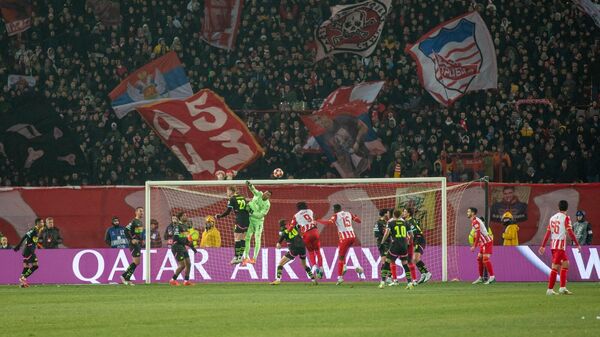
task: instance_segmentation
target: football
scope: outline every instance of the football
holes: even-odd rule
[[[273,172],[273,177],[277,178],[281,178],[284,174],[284,171],[280,168],[276,168]]]

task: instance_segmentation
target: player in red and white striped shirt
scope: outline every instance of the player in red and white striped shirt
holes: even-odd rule
[[[327,221],[316,221],[326,225],[336,225],[338,232],[339,241],[338,248],[339,252],[338,267],[338,278],[337,285],[343,283],[343,276],[346,272],[345,263],[345,258],[349,249],[356,240],[356,236],[352,226],[352,222],[361,223],[361,221],[359,217],[347,211],[343,211],[340,204],[335,204],[333,207],[334,215]],[[362,278],[363,270],[359,265],[355,269],[360,279]]]
[[[479,278],[472,283],[474,284],[483,283],[486,284],[490,284],[495,282],[495,278],[491,261],[489,260],[492,253],[493,244],[493,240],[489,234],[484,223],[477,215],[478,210],[474,207],[470,207],[467,211],[467,216],[471,221],[471,225],[475,230],[475,235],[471,251],[474,251],[477,246],[479,246],[479,252],[477,257],[479,276]],[[483,280],[483,275],[484,265],[489,274],[489,279],[484,283]]]
[[[552,266],[548,284],[547,295],[558,295],[553,290],[558,272],[560,266],[560,283],[559,294],[563,294],[568,295],[572,294],[566,287],[567,276],[569,265],[568,258],[565,251],[566,245],[566,239],[567,233],[580,251],[580,246],[572,229],[570,219],[566,212],[568,209],[568,202],[565,200],[560,200],[558,206],[560,211],[550,218],[548,227],[541,246],[539,250],[540,255],[543,255],[545,251],[545,246],[549,238],[551,238]]]
[[[308,252],[310,262],[313,267],[315,267],[314,273],[320,278],[322,278],[322,267],[323,259],[320,250],[320,238],[313,211],[309,209],[305,201],[301,201],[296,204],[297,212],[293,217],[291,221],[291,226],[299,225],[302,237]]]

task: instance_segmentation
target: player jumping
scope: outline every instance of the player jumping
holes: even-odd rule
[[[224,217],[230,214],[232,209],[236,215],[236,224],[234,228],[234,239],[235,243],[234,246],[235,254],[230,263],[233,264],[238,264],[242,262],[242,258],[245,247],[245,236],[249,226],[249,211],[246,200],[242,195],[238,194],[237,188],[234,186],[229,186],[227,189],[227,196],[229,199],[226,210],[222,214],[214,215],[218,219]]]
[[[195,254],[197,251],[189,240],[186,234],[186,229],[184,224],[188,221],[185,212],[179,212],[177,215],[177,222],[174,227],[173,236],[173,243],[171,247],[171,250],[177,260],[178,268],[176,269],[172,278],[169,282],[170,285],[175,286],[179,286],[177,279],[181,272],[184,271],[184,286],[189,286],[193,285],[189,280],[191,265],[190,258],[186,246],[189,246]]]
[[[269,283],[272,285],[279,285],[281,282],[281,278],[283,267],[297,256],[299,256],[301,263],[312,283],[316,285],[317,283],[314,275],[311,270],[312,269],[306,265],[306,250],[304,242],[300,234],[300,230],[297,225],[291,224],[287,225],[284,219],[279,221],[280,229],[280,237],[276,245],[277,249],[281,249],[281,244],[284,240],[288,243],[288,253],[282,257],[277,267],[276,278],[273,282]]]
[[[418,268],[421,275],[417,282],[415,277],[413,279],[415,284],[420,284],[428,282],[432,276],[421,259],[425,246],[426,242],[421,228],[421,224],[419,220],[413,217],[414,213],[414,208],[407,208],[403,210],[403,217],[407,223],[410,234],[411,232],[412,242],[412,247],[409,248],[409,254],[412,248],[413,253],[411,258],[412,264]]]
[[[400,259],[405,272],[407,283],[406,289],[413,289],[414,286],[408,265],[409,260],[408,251],[408,242],[410,238],[410,235],[407,224],[401,216],[400,210],[393,210],[393,217],[388,222],[382,240],[386,240],[391,236],[391,244],[385,259],[385,262],[381,270],[381,280],[379,288],[383,288],[385,285],[385,279],[389,276],[391,264],[395,264],[397,259]]]
[[[491,261],[489,260],[492,253],[493,240],[489,234],[485,225],[481,219],[477,217],[477,208],[471,206],[467,211],[467,216],[471,221],[471,226],[475,231],[475,235],[471,251],[474,251],[478,245],[480,250],[477,257],[479,276],[480,277],[471,284],[477,284],[481,283],[488,284],[495,283],[495,278]],[[483,277],[484,267],[487,269],[489,276],[488,280],[484,282]]]
[[[41,218],[36,218],[34,222],[34,227],[27,232],[21,239],[19,243],[12,249],[16,252],[19,251],[22,244],[26,244],[22,254],[23,258],[23,269],[19,279],[21,289],[24,288],[30,287],[26,279],[38,269],[38,260],[35,252],[38,241],[39,234],[44,226],[44,220]]]
[[[293,217],[291,223],[293,225],[298,225],[302,237],[307,250],[309,259],[312,266],[315,267],[314,273],[321,279],[323,275],[323,266],[322,268],[323,259],[320,250],[320,239],[319,232],[314,219],[314,214],[312,210],[308,208],[308,206],[305,201],[301,201],[296,204],[297,212]]]
[[[141,246],[141,242],[142,240],[141,236],[144,229],[142,222],[142,218],[144,214],[144,211],[142,207],[137,207],[135,210],[135,217],[131,221],[125,228],[125,234],[129,242],[129,247],[132,257],[133,262],[131,263],[125,271],[120,277],[122,283],[126,285],[134,285],[130,280],[130,279],[138,265],[140,264]]]
[[[568,234],[579,251],[582,250],[572,229],[570,217],[565,213],[568,209],[568,202],[565,200],[560,200],[558,206],[560,211],[550,218],[548,227],[541,246],[539,250],[540,255],[543,255],[545,251],[545,246],[549,238],[551,238],[552,266],[548,284],[547,295],[559,295],[557,294],[571,295],[572,293],[566,288],[567,276],[569,265],[568,258],[565,251],[566,245],[566,235]],[[558,294],[553,290],[558,272],[560,266],[560,286]]]
[[[353,229],[352,222],[361,223],[361,221],[359,217],[347,211],[343,211],[341,205],[335,204],[333,207],[334,215],[327,221],[318,220],[317,222],[327,225],[336,225],[338,232],[339,241],[338,248],[339,255],[338,264],[338,279],[335,285],[339,285],[344,282],[343,277],[346,271],[345,260],[346,255],[349,249],[356,240],[356,236]],[[363,278],[363,269],[358,265],[355,270],[357,273],[359,278]]]
[[[245,246],[243,254],[243,265],[250,263],[254,264],[261,248],[261,240],[265,218],[270,209],[270,198],[273,192],[269,191],[263,192],[259,191],[248,181],[246,181],[247,186],[253,194],[253,199],[247,204],[251,212],[249,219],[249,228],[245,237]],[[254,258],[249,258],[249,254],[252,235],[255,237]]]

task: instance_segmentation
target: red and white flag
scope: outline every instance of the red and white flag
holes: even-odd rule
[[[405,51],[409,53],[417,64],[417,71],[422,85],[428,90],[435,100],[446,106],[450,105],[469,91],[497,88],[497,65],[494,45],[488,29],[478,12],[471,12],[441,24],[424,35],[413,45],[406,46]]]
[[[573,1],[579,9],[589,15],[594,21],[597,26],[600,27],[600,4],[595,4],[597,3],[592,2],[592,0],[573,0]]]
[[[32,4],[32,0],[0,0],[0,10],[4,19],[7,32],[9,36],[18,34],[30,28],[31,26]]]
[[[315,32],[315,39],[317,47],[316,62],[330,55],[347,52],[356,54],[366,57],[372,53],[377,45],[387,16],[391,9],[391,0],[372,0],[350,5],[339,5],[331,7],[332,16],[321,24]]]
[[[370,165],[373,156],[383,154],[386,150],[381,141],[372,127],[369,112],[370,108],[383,86],[384,81],[377,82],[367,82],[352,86],[338,88],[327,97],[319,110],[311,115],[301,117],[308,130],[315,139],[328,158],[332,165],[343,178],[359,177]]]
[[[220,96],[207,89],[203,90],[184,100],[173,99],[137,108],[144,119],[155,131],[196,180],[207,180],[214,179],[215,172],[219,170],[234,170],[239,171],[254,161],[259,156],[265,152],[254,138],[243,121],[233,113]]]
[[[243,6],[243,0],[205,0],[205,5],[204,18],[201,35],[203,39],[209,44],[216,47],[230,50],[234,50],[237,34],[238,34]]]

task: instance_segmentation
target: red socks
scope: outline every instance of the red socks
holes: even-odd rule
[[[321,254],[321,250],[319,249],[315,250],[313,252],[318,260],[316,263],[320,269],[322,269],[323,263],[323,258]]]
[[[397,280],[397,266],[395,262],[393,262],[390,266],[391,273],[392,277],[392,280]]]
[[[548,289],[553,289],[556,281],[556,279],[558,272],[556,269],[552,269],[550,275],[548,283]],[[562,275],[561,276],[561,283],[563,282],[562,279]],[[562,274],[562,271],[561,273]]]
[[[340,260],[338,260],[338,276],[342,276],[343,272],[344,264],[344,262]]]
[[[488,272],[489,276],[494,276],[494,274],[492,264],[490,260],[488,259],[484,259],[485,266]]]
[[[308,256],[311,266],[315,266],[316,264],[315,256],[315,252],[313,251],[309,251],[308,254]]]
[[[414,263],[409,263],[408,265],[410,270],[411,278],[412,280],[416,280],[416,268]]]
[[[563,288],[566,286],[567,278],[568,268],[561,268],[560,273],[560,287]]]
[[[478,264],[478,268],[479,276],[482,277],[483,277],[483,271],[484,265],[483,267],[483,262],[482,258],[478,258],[477,260]]]

